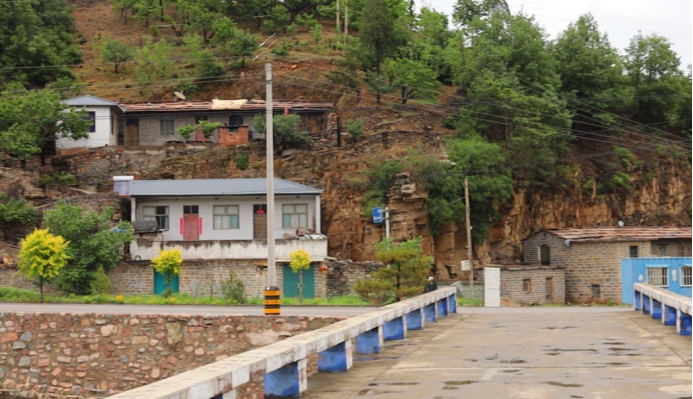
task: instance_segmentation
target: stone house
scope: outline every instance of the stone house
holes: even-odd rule
[[[691,227],[617,227],[612,228],[557,229],[541,231],[523,240],[524,262],[530,265],[543,266],[559,266],[565,269],[565,287],[567,300],[574,303],[598,301],[612,301],[620,303],[622,278],[621,273],[621,259],[626,258],[661,256],[691,256]]]
[[[563,267],[557,266],[548,266],[517,264],[491,264],[484,267],[500,268],[500,293],[501,297],[508,298],[515,303],[526,306],[552,304],[565,304],[565,271]]]
[[[194,101],[136,104],[123,104],[126,113],[118,120],[118,144],[126,147],[149,146],[160,146],[169,141],[180,141],[184,139],[178,135],[177,130],[180,126],[194,125],[203,120],[220,123],[222,127],[216,132],[212,141],[225,145],[229,145],[247,142],[250,139],[264,139],[264,134],[254,133],[253,124],[255,116],[266,112],[266,105],[264,101],[250,100],[213,100],[211,101]],[[274,114],[298,114],[301,118],[300,129],[316,135],[326,130],[328,115],[332,107],[332,103],[315,103],[288,101],[274,101],[273,106]],[[205,141],[204,135],[196,131],[194,141]],[[237,135],[244,137],[233,137]]]
[[[74,140],[67,138],[58,138],[56,141],[56,149],[64,153],[68,150],[74,148],[91,148],[117,145],[117,117],[123,113],[123,109],[118,103],[89,95],[86,95],[60,101],[65,105],[84,109],[88,114],[88,118],[94,121],[89,131],[89,137],[84,139]]]
[[[237,270],[242,278],[258,290],[266,284],[267,228],[266,179],[222,179],[127,181],[130,219],[136,227],[136,237],[129,247],[130,260],[148,263],[162,250],[177,248],[181,250],[188,269],[196,269],[195,274],[181,273],[181,282],[186,292],[195,293],[197,286],[208,284],[204,276],[217,279],[228,278],[229,270]],[[275,178],[275,254],[279,269],[283,270],[284,293],[293,293],[295,284],[293,274],[286,276],[290,252],[301,248],[308,252],[313,263],[310,269],[304,272],[304,292],[308,298],[316,294],[316,272],[318,264],[327,258],[327,237],[321,234],[320,195],[323,190]],[[141,280],[153,278],[155,293],[161,283],[157,284],[157,276],[149,266],[145,273],[153,274]],[[155,227],[137,227],[153,223]]]

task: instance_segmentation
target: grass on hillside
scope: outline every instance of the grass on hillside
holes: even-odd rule
[[[191,305],[221,305],[228,306],[248,304],[253,305],[263,305],[263,298],[250,298],[244,303],[219,297],[195,297],[189,294],[175,293],[169,299],[159,295],[89,295],[81,296],[75,295],[61,296],[45,295],[45,303],[52,303],[121,304],[172,305],[170,304]],[[11,302],[40,303],[40,294],[34,291],[0,286],[0,302]],[[304,299],[302,304],[307,305],[336,306],[371,306],[373,305],[354,296],[343,296],[343,297]],[[298,298],[281,298],[281,305],[298,305]]]

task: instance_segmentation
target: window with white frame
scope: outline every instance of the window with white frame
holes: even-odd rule
[[[172,117],[161,117],[160,120],[160,135],[165,136],[171,136],[175,134],[174,118]]]
[[[647,283],[652,285],[659,286],[668,286],[668,267],[652,266],[647,266]]]
[[[143,206],[143,220],[147,221],[152,220],[157,221],[158,228],[164,230],[169,230],[169,217],[168,206]]]
[[[681,286],[692,286],[693,281],[692,276],[692,266],[688,265],[681,265],[680,270]]]
[[[214,205],[213,208],[213,220],[214,230],[218,230],[239,229],[239,205]]]
[[[282,207],[283,215],[282,221],[283,219],[282,228],[308,228],[308,204],[287,204]]]

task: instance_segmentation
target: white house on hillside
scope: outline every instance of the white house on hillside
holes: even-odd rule
[[[137,226],[138,222],[156,222],[156,227],[149,232],[136,232],[136,238],[130,247],[131,257],[136,260],[151,259],[158,255],[160,249],[178,248],[182,250],[184,259],[267,259],[266,178],[245,179],[145,180],[128,181],[131,220]],[[327,238],[321,234],[320,195],[323,190],[280,179],[275,179],[275,215],[276,260],[281,261],[289,260],[289,253],[299,248],[305,249],[314,261],[322,261],[327,255]]]
[[[90,119],[94,122],[88,133],[90,137],[74,141],[69,138],[59,138],[56,143],[56,149],[66,149],[83,147],[90,148],[109,146],[117,146],[117,134],[116,115],[122,114],[123,110],[118,103],[89,95],[85,95],[61,101],[64,105],[80,108],[84,108],[88,113]]]

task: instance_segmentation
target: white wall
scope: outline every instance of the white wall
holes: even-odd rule
[[[157,199],[136,199],[136,213],[133,220],[143,220],[143,206],[169,206],[169,230],[163,232],[163,241],[183,241],[183,235],[180,228],[180,224],[183,217],[183,206],[196,204],[199,208],[199,215],[202,220],[202,230],[198,240],[253,240],[253,204],[266,204],[265,196],[253,197],[221,197],[188,197]],[[295,234],[295,229],[282,229],[282,204],[308,204],[308,229],[315,229],[316,195],[294,196],[275,196],[275,239],[282,239],[285,233]],[[213,230],[213,205],[239,205],[239,229]]]
[[[111,107],[88,107],[83,108],[88,112],[95,112],[95,131],[88,133],[89,137],[75,141],[69,138],[59,138],[56,143],[56,148],[60,149],[64,149],[81,147],[90,148],[107,146],[113,146],[117,145],[117,139],[113,125],[114,123],[111,117]]]
[[[142,260],[148,260],[157,256],[160,250],[165,250],[177,248],[182,251],[184,260],[197,259],[267,259],[267,246],[265,241],[196,241],[180,242],[172,241],[145,243],[140,246],[137,239],[130,244],[130,252],[133,259]],[[327,238],[306,240],[301,239],[277,240],[275,244],[275,256],[277,261],[290,261],[290,253],[297,249],[303,249],[309,254],[312,261],[323,261],[327,255]]]

